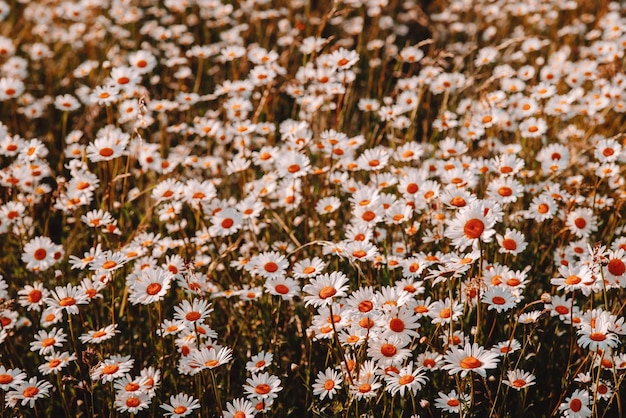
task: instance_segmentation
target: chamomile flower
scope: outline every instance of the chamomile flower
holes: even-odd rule
[[[226,410],[222,411],[224,418],[253,418],[257,412],[254,404],[248,400],[244,398],[238,398],[226,404]]]
[[[467,342],[463,348],[452,346],[445,356],[444,360],[446,364],[442,368],[448,371],[450,375],[460,373],[461,377],[465,376],[470,372],[478,373],[482,377],[486,377],[486,370],[495,368],[499,360],[497,354],[487,350],[475,343],[471,345]]]
[[[35,340],[30,343],[31,351],[36,351],[38,350],[41,355],[49,354],[54,351],[55,347],[62,347],[63,343],[67,341],[66,336],[62,329],[53,328],[53,329],[49,331],[41,330],[35,336]]]
[[[53,385],[46,381],[39,381],[37,377],[31,377],[28,381],[24,380],[15,386],[14,390],[10,391],[6,394],[7,400],[14,399],[18,402],[21,402],[22,407],[28,405],[31,409],[34,408],[35,402],[37,400],[49,396],[49,391]]]
[[[559,410],[563,412],[563,416],[570,418],[586,418],[591,416],[592,412],[590,408],[591,402],[588,391],[584,389],[577,389],[568,397],[559,406]]]
[[[507,371],[507,379],[503,380],[503,383],[512,388],[519,391],[535,384],[535,376],[530,373],[520,369]]]
[[[262,373],[256,374],[246,380],[246,383],[243,387],[248,399],[269,399],[276,398],[282,389],[281,380],[277,377],[266,372]]]
[[[329,305],[334,301],[334,298],[345,297],[347,288],[348,277],[341,272],[335,271],[330,274],[326,273],[310,280],[310,283],[303,287],[303,291],[307,294],[304,298],[305,304],[317,307]]]
[[[246,370],[252,373],[256,373],[263,370],[272,364],[273,358],[273,354],[269,352],[262,351],[257,354],[251,357],[249,361],[246,364]]]
[[[315,382],[313,385],[313,394],[318,396],[321,401],[326,397],[332,399],[333,397],[341,387],[342,379],[340,373],[336,370],[330,367],[323,371],[318,372]]]
[[[409,391],[414,395],[427,383],[428,379],[422,367],[414,367],[413,361],[410,361],[406,366],[401,368],[398,372],[392,372],[384,377],[386,384],[386,390],[391,393],[392,396],[398,393],[402,396],[404,396],[405,391]]]

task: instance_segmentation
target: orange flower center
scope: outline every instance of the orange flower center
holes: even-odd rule
[[[397,352],[397,348],[392,344],[383,344],[380,349],[381,353],[382,354],[386,357],[393,357]]]
[[[446,319],[446,318],[450,318],[451,314],[451,310],[448,308],[443,308],[440,312],[440,317]]]
[[[266,271],[270,273],[276,272],[278,270],[278,266],[276,263],[270,261],[264,265],[265,272]]]
[[[255,387],[255,391],[257,394],[264,395],[268,394],[270,392],[271,388],[268,384],[260,384]]]
[[[173,409],[173,412],[176,414],[181,415],[185,413],[188,409],[188,408],[182,405],[180,405]]]
[[[70,306],[76,304],[76,300],[74,298],[70,297],[65,297],[59,301],[59,305],[63,307],[68,306]]]
[[[288,172],[293,174],[294,173],[298,172],[300,170],[300,166],[297,164],[291,164],[287,169]]]
[[[137,391],[140,387],[137,383],[133,382],[130,382],[125,386],[125,390],[128,392],[132,392]]]
[[[376,216],[376,214],[372,211],[365,211],[362,216],[362,219],[367,222],[369,222],[373,220]]]
[[[161,291],[162,287],[162,285],[158,283],[151,283],[147,286],[146,290],[146,293],[151,296],[153,296],[157,294]]]
[[[415,183],[409,183],[411,184],[407,185],[406,190],[409,194],[414,194],[419,190],[419,186]]]
[[[570,408],[573,412],[577,412],[581,410],[582,408],[582,401],[577,398],[570,400]]]
[[[99,331],[94,332],[92,336],[92,338],[98,338],[102,337],[106,335],[106,332],[101,330],[97,330]]]
[[[360,393],[366,393],[371,391],[371,385],[370,385],[366,383],[361,385],[360,385],[358,389]]]
[[[126,401],[126,406],[132,408],[134,408],[140,405],[140,401],[139,398],[135,397],[129,397]]]
[[[115,373],[119,370],[119,366],[116,364],[111,364],[103,367],[102,372],[102,374],[106,375],[110,375]]]
[[[39,392],[38,388],[33,386],[31,386],[24,389],[23,394],[24,398],[31,398],[37,395]]]
[[[516,242],[512,239],[508,238],[503,240],[502,245],[506,250],[512,251],[516,250],[517,246]]]
[[[222,220],[221,225],[223,228],[227,229],[233,226],[234,224],[234,223],[233,219],[229,218],[225,218],[227,219]]]
[[[371,311],[373,308],[373,304],[371,301],[367,300],[360,302],[358,306],[358,310],[363,313],[365,313]]]
[[[215,359],[211,359],[213,360],[209,360],[204,363],[205,366],[211,368],[216,367],[219,363],[219,361]]]
[[[603,341],[606,339],[606,335],[602,333],[596,332],[590,334],[589,338],[594,341]]]
[[[285,285],[283,284],[279,284],[275,286],[275,291],[280,294],[283,295],[288,293],[289,292],[289,288]]]
[[[0,374],[0,384],[7,384],[12,382],[13,380],[13,379],[12,375],[8,374]]]
[[[58,359],[54,359],[50,361],[49,360],[48,367],[52,369],[53,368],[57,367],[61,362],[62,361]]]
[[[102,268],[107,270],[110,269],[111,269],[117,266],[117,264],[115,261],[111,260],[108,260],[102,264]]]
[[[54,343],[57,341],[53,338],[47,338],[43,340],[42,341],[41,343],[42,347],[48,347],[54,345]]]
[[[505,298],[504,298],[500,296],[496,296],[492,298],[492,303],[496,305],[504,305],[506,302]]]
[[[613,275],[616,276],[620,276],[624,274],[626,270],[626,266],[624,262],[620,259],[611,259],[607,267],[609,272]]]
[[[565,279],[565,283],[568,285],[575,285],[581,282],[582,279],[579,276],[575,275],[570,275]]]
[[[36,303],[40,301],[42,297],[42,292],[36,289],[34,289],[30,291],[28,295],[28,301],[31,303]]]
[[[113,155],[114,151],[112,148],[108,147],[103,147],[105,148],[100,149],[99,154],[100,156],[105,157],[109,157]]]
[[[321,289],[319,293],[319,297],[322,299],[326,299],[333,296],[337,293],[337,290],[332,286],[326,286]]]
[[[404,375],[399,379],[399,383],[402,385],[406,385],[412,383],[414,380],[414,376],[412,375]]]
[[[469,220],[465,223],[464,230],[464,235],[471,239],[476,239],[480,237],[483,232],[485,228],[484,223],[480,220],[475,218]]]
[[[303,273],[308,275],[314,273],[316,271],[315,267],[311,266],[308,266],[303,269]]]
[[[575,219],[574,223],[577,228],[581,229],[585,228],[587,221],[583,218],[580,217]]]
[[[201,314],[199,312],[193,311],[192,312],[188,312],[185,317],[187,321],[196,321],[201,318]]]
[[[467,356],[460,362],[460,366],[464,369],[474,369],[480,367],[482,364],[482,362],[476,358],[472,356]]]
[[[35,259],[40,261],[46,258],[47,254],[46,250],[42,248],[40,248],[36,250],[33,255]]]
[[[400,333],[401,332],[405,329],[405,325],[403,321],[401,319],[397,318],[392,318],[389,323],[389,327],[392,331]]]
[[[460,405],[460,401],[457,399],[450,399],[447,401],[447,405],[451,407],[458,407]]]
[[[500,196],[507,197],[512,195],[513,194],[513,190],[509,187],[505,186],[503,186],[498,189],[498,193]]]
[[[363,317],[359,322],[359,326],[361,326],[363,328],[368,329],[372,328],[375,324],[373,320],[372,319],[368,317]]]
[[[353,257],[358,258],[362,258],[366,256],[367,254],[368,253],[363,250],[357,250],[352,253],[352,255]]]
[[[564,315],[569,313],[569,308],[568,308],[564,306],[560,305],[561,306],[557,306],[554,308],[556,312],[560,314],[560,315]]]

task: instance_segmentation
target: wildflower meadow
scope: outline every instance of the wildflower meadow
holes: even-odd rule
[[[626,195],[626,5],[617,1],[593,0],[0,0],[0,408],[2,417],[423,417],[625,417]]]

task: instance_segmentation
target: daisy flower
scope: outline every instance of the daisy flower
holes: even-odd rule
[[[422,367],[413,368],[413,363],[411,360],[408,364],[397,372],[391,372],[390,375],[385,376],[386,386],[386,390],[393,395],[399,392],[401,397],[403,397],[405,391],[409,391],[414,395],[425,385],[428,380]]]
[[[121,412],[127,412],[133,414],[135,414],[143,410],[148,408],[150,403],[150,396],[146,393],[138,391],[133,392],[117,392],[115,399],[115,405],[117,410]]]
[[[496,234],[496,239],[500,247],[498,252],[502,253],[514,255],[518,255],[526,249],[527,245],[524,234],[516,230],[511,229],[507,228],[504,235]]]
[[[463,305],[456,301],[451,301],[448,297],[443,301],[439,300],[432,303],[428,308],[427,315],[431,318],[431,322],[434,324],[442,323],[443,324],[450,323],[450,321],[456,321],[461,315],[463,311]]]
[[[189,356],[189,365],[193,370],[191,374],[193,375],[205,369],[212,369],[229,362],[232,360],[232,350],[226,347],[222,347],[217,350],[213,348],[204,347],[200,350],[193,351]]]
[[[377,391],[382,385],[377,379],[376,375],[368,373],[364,373],[360,375],[359,380],[354,382],[355,384],[350,386],[349,390],[352,395],[358,400],[371,398],[377,396]]]
[[[253,418],[257,412],[254,404],[248,400],[244,398],[238,398],[226,404],[226,410],[222,411],[224,418]]]
[[[587,239],[592,232],[596,231],[598,227],[597,222],[597,218],[595,217],[591,208],[578,208],[567,214],[566,224],[572,233],[577,237]]]
[[[147,305],[162,300],[165,296],[170,288],[173,277],[173,275],[170,271],[157,267],[149,267],[142,271],[140,275],[130,274],[127,279],[129,283],[129,301],[134,305],[140,304]]]
[[[26,263],[26,268],[32,271],[45,271],[55,263],[59,257],[55,255],[60,249],[57,245],[52,242],[50,238],[41,236],[39,236],[34,238],[25,245],[21,258],[24,263]]]
[[[79,338],[83,344],[98,344],[102,342],[106,341],[112,338],[115,334],[121,332],[117,330],[117,324],[111,324],[97,330],[91,330],[86,333],[81,335]]]
[[[314,257],[312,260],[308,258],[297,262],[293,266],[292,273],[295,278],[311,278],[321,274],[325,267],[326,267],[326,263],[322,259],[318,257]]]
[[[462,408],[465,410],[470,401],[469,395],[463,394],[457,394],[455,390],[450,391],[449,393],[439,392],[438,397],[435,401],[435,407],[444,411],[448,413],[454,413],[459,414]]]
[[[431,371],[439,369],[442,364],[443,360],[443,355],[439,354],[440,353],[427,351],[426,352],[419,354],[416,359],[416,364],[426,370],[431,370]]]
[[[75,287],[68,283],[65,287],[56,286],[54,291],[50,291],[50,297],[45,298],[44,300],[49,309],[53,309],[57,312],[62,312],[64,309],[68,314],[75,315],[79,313],[79,309],[78,305],[89,303],[88,297],[79,286]]]
[[[99,363],[96,367],[91,370],[90,375],[92,381],[100,380],[104,383],[112,381],[123,376],[130,371],[135,361],[129,356],[111,355],[110,357]]]
[[[580,327],[577,331],[579,338],[577,341],[578,345],[583,348],[587,348],[592,351],[602,350],[605,351],[618,346],[619,344],[619,340],[617,335],[611,331],[614,321],[612,321],[608,312],[602,312],[602,314],[592,318],[588,321],[583,321]]]
[[[278,397],[277,393],[282,390],[281,381],[278,377],[265,372],[263,373],[254,375],[246,380],[246,384],[243,387],[248,399],[261,399],[266,400]]]
[[[236,209],[227,207],[214,214],[211,218],[212,225],[209,229],[211,236],[217,237],[228,236],[233,234],[243,227],[243,215]]]
[[[491,351],[499,355],[505,356],[521,349],[521,345],[518,340],[514,339],[501,342],[492,347]]]
[[[342,379],[340,373],[332,368],[328,367],[325,371],[318,372],[315,383],[313,385],[313,394],[319,397],[320,400],[323,400],[327,395],[329,399],[332,399],[333,397],[341,387]]]
[[[26,307],[28,311],[33,310],[39,311],[44,304],[45,298],[49,297],[49,292],[42,283],[36,281],[31,285],[26,285],[18,291],[19,298],[18,301],[20,305]]]
[[[194,298],[192,302],[184,299],[178,306],[174,307],[174,319],[184,321],[187,323],[201,323],[206,319],[213,310],[210,303],[202,299]]]
[[[31,409],[34,408],[35,400],[50,396],[49,395],[49,391],[53,385],[46,381],[38,381],[38,377],[31,377],[28,381],[24,380],[15,386],[14,390],[10,391],[6,394],[7,400],[14,399],[17,401],[21,401],[22,406],[28,405]]]
[[[591,416],[592,412],[590,408],[590,396],[586,389],[578,389],[573,392],[571,396],[566,398],[565,401],[560,404],[559,409],[563,414],[563,416],[570,418],[586,418]]]
[[[8,369],[3,365],[0,365],[0,389],[6,391],[17,388],[27,377],[26,373],[22,372],[20,368]]]
[[[405,348],[411,341],[404,341],[399,337],[395,335],[387,337],[383,337],[370,340],[367,350],[367,355],[381,364],[385,366],[390,365],[399,365],[411,356],[411,349]]]
[[[250,262],[244,267],[252,273],[258,274],[267,279],[275,278],[284,276],[289,265],[289,263],[285,256],[275,251],[262,253],[252,258]]]
[[[330,274],[326,273],[322,275],[318,275],[315,279],[311,279],[309,284],[308,284],[303,287],[303,291],[308,294],[304,298],[305,304],[317,307],[331,304],[334,297],[345,297],[348,289],[347,283],[349,279],[346,275],[341,272],[335,271]]]
[[[496,222],[496,218],[491,213],[487,214],[485,205],[479,201],[475,201],[468,206],[461,208],[454,219],[446,221],[447,227],[444,233],[446,237],[452,240],[452,244],[458,249],[462,251],[469,246],[473,246],[481,242],[490,242],[495,232],[493,228]]]
[[[449,352],[445,354],[444,360],[446,364],[442,368],[449,371],[450,376],[459,372],[462,378],[472,371],[483,377],[486,377],[486,370],[495,368],[499,360],[497,354],[487,350],[475,343],[471,345],[467,342],[463,348],[452,346]]]
[[[255,373],[259,372],[263,370],[267,367],[272,364],[273,358],[273,354],[268,352],[261,351],[257,354],[251,357],[250,360],[246,364],[246,370],[251,373]]]
[[[404,340],[411,340],[412,338],[419,337],[419,333],[417,331],[421,326],[418,321],[419,317],[415,314],[414,310],[406,306],[403,306],[394,314],[387,312],[385,318],[387,321],[387,325],[382,335],[383,337],[388,336],[395,335]]]
[[[585,264],[577,264],[579,265],[563,266],[559,267],[559,277],[550,279],[551,285],[558,286],[556,290],[564,290],[565,292],[569,292],[581,289],[586,296],[590,293],[590,288],[585,284],[592,282],[593,278],[593,274],[589,267]]]
[[[528,387],[535,384],[535,376],[530,373],[520,369],[507,371],[507,379],[503,380],[503,383],[512,388],[519,391],[524,388]]]
[[[35,340],[30,343],[30,351],[35,351],[39,350],[39,354],[42,355],[49,354],[54,351],[55,347],[62,347],[63,342],[67,341],[66,336],[62,329],[53,328],[53,329],[49,331],[41,330],[35,336]]]
[[[503,311],[507,311],[511,309],[516,306],[516,302],[515,297],[508,288],[503,287],[499,286],[490,286],[482,295],[481,301],[488,305],[488,310],[495,310],[499,313]]]
[[[38,369],[42,374],[47,375],[51,373],[58,373],[72,361],[76,361],[77,357],[74,353],[70,354],[67,352],[60,353],[54,352],[52,354],[45,357],[46,362],[38,366]]]
[[[300,286],[298,282],[292,278],[286,277],[279,277],[266,280],[264,286],[268,293],[273,295],[280,296],[284,300],[290,300],[299,295],[300,293]]]

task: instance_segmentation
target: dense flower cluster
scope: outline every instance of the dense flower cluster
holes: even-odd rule
[[[626,110],[626,8],[617,2],[478,0],[421,1],[353,0],[306,2],[192,0],[163,2],[98,0],[5,3],[0,0],[0,385],[3,413],[59,416],[134,415],[246,417],[306,413],[339,416],[394,414],[484,416],[507,416],[534,409],[576,418],[624,413],[625,334],[623,302],[626,291],[626,140],[622,131]]]

